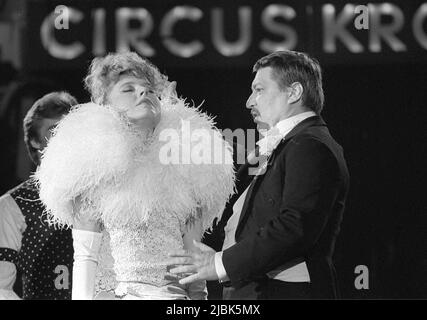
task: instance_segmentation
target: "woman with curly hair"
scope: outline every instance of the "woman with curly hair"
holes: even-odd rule
[[[96,291],[115,291],[111,298],[128,299],[207,299],[206,282],[201,282],[188,286],[180,285],[177,278],[168,273],[166,268],[167,252],[180,249],[197,250],[194,240],[200,241],[203,233],[221,213],[234,188],[234,176],[231,147],[226,143],[210,117],[199,110],[186,104],[184,99],[177,97],[174,86],[153,64],[134,53],[127,52],[94,59],[85,82],[93,101],[79,106],[60,122],[43,155],[41,165],[36,174],[40,187],[40,198],[45,203],[50,222],[72,227],[75,250],[73,276],[73,299],[93,299]],[[102,275],[96,282],[97,264]],[[218,154],[222,155],[221,162],[212,160]],[[111,256],[103,254],[111,250]]]

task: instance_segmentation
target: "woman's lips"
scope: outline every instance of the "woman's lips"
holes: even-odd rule
[[[152,105],[151,101],[150,101],[146,99],[142,100],[138,102],[137,102],[136,106],[143,106]]]
[[[155,109],[153,103],[152,105],[151,101],[141,101],[140,103],[136,104],[136,106],[134,107],[139,108],[153,111]]]

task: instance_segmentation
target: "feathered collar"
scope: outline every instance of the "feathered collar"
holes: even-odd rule
[[[43,154],[41,164],[35,175],[40,188],[40,197],[46,206],[51,222],[72,226],[75,219],[95,219],[111,225],[125,225],[131,223],[147,223],[149,217],[157,212],[165,212],[178,219],[183,223],[193,218],[200,218],[200,208],[204,229],[210,227],[214,218],[221,215],[226,203],[234,190],[234,172],[232,162],[232,149],[228,143],[224,141],[221,134],[210,117],[196,108],[188,106],[181,98],[174,103],[162,102],[162,119],[148,140],[141,137],[124,118],[118,115],[112,108],[91,103],[81,105],[77,107],[61,121]]]

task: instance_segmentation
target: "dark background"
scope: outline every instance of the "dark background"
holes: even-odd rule
[[[425,180],[425,160],[427,100],[427,51],[409,50],[411,54],[392,55],[384,49],[384,53],[368,53],[357,57],[342,50],[336,54],[336,63],[318,47],[307,46],[309,38],[303,40],[302,47],[319,59],[323,67],[325,98],[325,107],[322,115],[335,139],[343,146],[351,177],[351,187],[340,235],[336,246],[335,259],[343,298],[352,299],[392,299],[427,298],[427,228]],[[52,88],[66,89],[82,102],[88,101],[88,96],[81,86],[90,57],[85,57],[83,61],[63,68],[59,65],[41,58],[39,64],[37,53],[27,48],[25,54],[30,55],[32,68],[17,69],[6,63],[0,63],[0,85],[4,87],[0,115],[0,192],[5,192],[24,178],[18,174],[20,148],[22,116],[28,106],[23,106],[23,96],[36,98]],[[215,116],[219,128],[256,128],[245,106],[253,76],[251,69],[253,63],[264,54],[251,49],[242,61],[236,64],[217,61],[214,55],[207,54],[205,64],[199,59],[193,65],[187,61],[183,64],[173,63],[165,56],[154,57],[152,61],[173,80],[178,82],[178,94],[193,100],[197,105],[204,101],[202,109]],[[356,278],[355,267],[363,264],[369,268],[369,289],[356,290],[354,283]],[[209,283],[211,298],[219,298],[220,288],[214,283]],[[218,233],[213,233],[205,242],[219,248]],[[401,1],[400,8],[417,8],[421,2]],[[412,17],[409,9],[408,18],[406,22],[410,27]],[[302,22],[297,22],[303,29],[308,27]],[[169,7],[173,6],[178,1],[169,1]]]

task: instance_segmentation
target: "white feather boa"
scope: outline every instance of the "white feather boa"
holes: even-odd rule
[[[143,139],[124,118],[119,116],[112,108],[91,103],[80,105],[75,108],[60,122],[42,155],[41,164],[35,174],[40,190],[40,198],[46,206],[49,221],[56,224],[72,226],[76,218],[98,220],[105,224],[117,226],[138,223],[147,223],[149,216],[159,212],[166,212],[184,222],[194,218],[202,218],[204,230],[210,227],[215,217],[220,217],[227,201],[234,191],[234,172],[232,162],[232,149],[215,127],[212,119],[197,109],[189,106],[179,98],[175,104],[162,102],[162,114],[161,119],[150,139]],[[196,152],[202,147],[211,154],[211,160],[216,155],[222,155],[222,163],[184,164],[181,156],[188,156],[188,151]],[[179,163],[163,164],[158,155],[167,155],[164,150],[180,151]],[[211,139],[197,140],[193,134],[201,129]],[[175,136],[176,140],[164,139],[166,132],[172,133],[169,137]],[[74,203],[76,198],[80,199],[78,209]],[[185,133],[185,128],[189,128],[191,134]],[[203,208],[201,217],[198,208]]]

